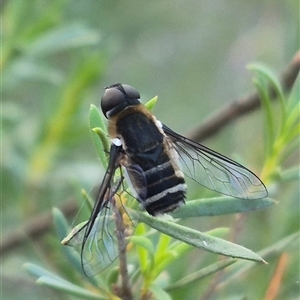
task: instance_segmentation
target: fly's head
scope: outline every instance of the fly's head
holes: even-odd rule
[[[103,96],[101,99],[101,107],[102,111],[106,118],[109,118],[115,115],[130,106],[141,104],[139,92],[129,85],[117,83],[110,86],[106,88]]]

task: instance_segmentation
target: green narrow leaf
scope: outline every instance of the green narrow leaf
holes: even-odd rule
[[[69,228],[69,227],[65,218],[61,212],[61,211],[56,208],[53,208],[52,211],[54,223],[59,239],[61,240],[67,235]],[[61,249],[63,253],[67,258],[70,263],[80,274],[84,275],[82,271],[81,263],[79,254],[72,248],[68,247],[64,247],[62,244]]]
[[[86,224],[89,221],[85,221],[78,224],[65,236],[64,237],[61,242],[64,245],[72,247],[80,246],[81,245],[84,238],[84,230],[81,230]]]
[[[151,111],[153,110],[154,106],[155,106],[158,99],[158,96],[155,96],[155,97],[151,99],[145,103],[145,107]]]
[[[84,198],[88,208],[90,212],[91,212],[94,206],[94,201],[87,192],[86,190],[82,189],[81,192],[82,197]]]
[[[145,223],[151,227],[174,238],[201,249],[210,252],[220,254],[234,258],[238,258],[255,261],[259,262],[266,263],[261,257],[252,251],[244,247],[238,245],[216,237],[211,236],[207,234],[179,225],[175,223],[160,219],[161,218],[155,218],[145,213],[130,210],[131,214],[134,218],[139,218],[139,220]]]
[[[56,277],[56,275],[45,269],[41,267],[31,263],[25,263],[24,265],[23,263],[23,268],[30,274],[34,277],[38,278],[44,276],[52,277]]]
[[[178,241],[174,241],[170,246],[169,249],[172,250],[177,253],[178,256],[182,255],[188,251],[192,249],[192,246],[190,245],[177,240]],[[212,230],[211,230],[205,233],[216,237],[222,237],[229,233],[229,229],[227,228],[216,228]]]
[[[52,210],[53,219],[55,228],[59,238],[61,239],[65,236],[68,231],[69,227],[67,221],[64,216],[60,210],[54,207]]]
[[[154,278],[155,278],[169,265],[176,259],[177,259],[180,253],[178,250],[181,250],[183,254],[183,249],[176,248],[176,245],[178,245],[177,241],[171,243],[171,237],[167,235],[163,234],[161,234],[159,240],[156,250],[155,259],[155,269],[153,273]],[[187,246],[189,246],[184,249],[188,250],[190,246],[179,242],[179,244]]]
[[[90,116],[89,114],[90,122],[90,129],[98,127],[102,129],[105,132],[107,132],[106,128],[107,130],[106,124],[102,115],[99,110],[95,105],[91,104],[90,109]]]
[[[96,133],[99,137],[102,143],[103,147],[103,151],[107,153],[107,155],[110,149],[109,148],[109,144],[107,136],[107,132],[100,128],[101,127],[95,127],[97,128],[93,128],[92,131]]]
[[[49,66],[45,66],[41,65],[39,61],[32,60],[28,57],[22,59],[14,62],[10,70],[11,76],[3,78],[3,86],[12,89],[18,85],[23,80],[30,80],[40,82],[44,82],[52,84],[58,86],[62,84],[64,79],[64,74],[59,70]]]
[[[293,233],[286,237],[280,240],[274,244],[267,248],[259,251],[260,255],[264,256],[268,256],[276,254],[280,254],[288,245],[295,244],[295,246],[298,246],[300,241],[300,231],[296,231],[298,232]]]
[[[220,228],[215,228],[211,230],[205,232],[206,234],[216,237],[222,237],[228,234],[230,230],[228,229],[230,228],[224,227],[218,227]]]
[[[91,105],[90,108],[89,120],[90,124],[90,128],[92,136],[93,141],[102,164],[106,170],[107,164],[107,156],[104,149],[108,148],[109,142],[107,135],[107,131],[105,123],[103,118],[99,111],[95,105]],[[101,139],[100,139],[98,134],[101,129]],[[97,128],[98,132],[93,131],[94,128]],[[105,137],[106,134],[106,139]]]
[[[176,282],[173,283],[166,288],[166,291],[170,291],[172,290],[179,289],[189,284],[204,278],[213,274],[219,271],[236,262],[236,260],[234,259],[227,259],[215,263],[208,266],[202,269],[182,278]]]
[[[194,248],[190,245],[179,241],[174,241],[165,253],[167,253],[167,255],[162,256],[156,261],[155,270],[153,270],[153,278],[157,278],[167,267],[173,263],[173,261],[180,259],[181,258],[179,257],[183,255]]]
[[[248,66],[248,70],[249,69],[256,72],[262,77],[268,80],[271,84],[271,85],[274,89],[276,94],[279,99],[281,107],[281,128],[280,132],[284,131],[283,130],[284,125],[286,121],[287,113],[287,106],[285,98],[280,84],[276,77],[270,70],[270,69],[265,66],[261,64],[251,64]]]
[[[186,202],[186,205],[182,206],[171,215],[175,218],[184,218],[204,216],[213,216],[229,214],[242,212],[246,212],[265,208],[276,203],[275,201],[269,198],[250,200],[245,200],[233,198],[232,197],[222,196],[223,197],[218,197],[203,199],[191,200]]]
[[[285,129],[282,133],[282,136],[284,136],[285,143],[287,144],[292,140],[299,137],[300,125],[300,102],[290,109],[289,114],[284,125]]]
[[[72,24],[58,28],[54,27],[55,29],[47,32],[43,34],[37,39],[27,47],[26,46],[25,50],[28,54],[32,56],[43,55],[48,55],[55,52],[69,49],[76,48],[88,45],[94,45],[99,44],[100,40],[99,32],[93,29],[87,27],[80,23],[76,24]]]
[[[189,245],[184,243],[180,243],[182,247],[177,247],[172,250],[167,250],[158,257],[157,257],[154,270],[152,270],[152,276],[154,279],[158,277],[165,269],[175,261],[179,259],[179,256],[183,254],[192,249],[193,248]]]
[[[70,263],[70,267],[71,266],[88,281],[96,287],[101,286],[104,290],[105,285],[99,281],[97,281],[92,277],[88,277],[84,274],[82,269],[80,255],[73,247],[74,247],[82,242],[82,236],[75,241],[75,237],[69,244],[69,241],[74,234],[75,230],[79,230],[86,222],[84,222],[78,225],[68,235],[69,227],[65,218],[60,210],[56,208],[53,208],[52,213],[55,227],[58,234],[58,237],[61,241],[61,250],[62,252]],[[82,231],[83,236],[84,231]],[[77,240],[77,245],[76,243]]]
[[[178,257],[184,254],[194,248],[190,245],[185,243],[183,243],[180,241],[177,240],[170,245],[170,250],[171,250],[177,253]]]
[[[149,288],[149,289],[153,294],[155,297],[155,299],[160,300],[172,300],[169,294],[166,292],[160,287],[156,284],[151,284]]]
[[[90,55],[83,58],[74,69],[61,92],[56,110],[40,129],[40,140],[36,146],[29,159],[28,172],[28,180],[34,180],[35,176],[41,177],[44,174],[52,167],[54,159],[59,149],[59,145],[61,145],[70,134],[70,129],[72,132],[72,123],[74,119],[74,115],[78,110],[83,100],[82,95],[88,86],[90,86],[99,76],[101,72],[101,63],[95,55]],[[29,209],[31,203],[26,200],[26,208],[24,205],[24,209]]]
[[[130,238],[130,242],[141,247],[142,247],[147,250],[147,253],[151,254],[153,256],[155,252],[154,247],[151,241],[147,238],[143,236],[139,236],[135,235]]]
[[[289,246],[294,243],[296,247],[298,247],[300,239],[300,231],[297,232],[290,235],[270,246],[258,252],[260,256],[269,257],[275,255],[279,255]],[[242,261],[238,261],[231,267],[230,268],[232,272],[230,275],[226,276],[225,280],[219,285],[220,289],[229,282],[231,282],[236,279],[240,277],[251,268],[256,265],[254,263]]]
[[[300,166],[296,166],[289,169],[285,170],[280,173],[280,177],[282,181],[286,182],[298,180],[300,179]]]
[[[139,260],[140,267],[143,273],[147,270],[149,261],[147,260],[150,259],[150,263],[153,264],[154,260],[154,247],[150,240],[149,239],[147,243],[145,240],[143,245],[141,245],[137,244],[137,252]],[[135,243],[135,241],[140,242],[142,242],[142,240],[136,240],[136,238],[142,238],[145,233],[145,225],[141,223],[136,227],[136,235],[131,237],[131,240],[133,237],[133,243]],[[151,247],[149,244],[150,249],[148,251],[147,246],[148,243],[151,243]]]
[[[171,237],[167,235],[161,234],[163,235],[160,235],[157,247],[156,248],[156,257],[157,257],[167,250],[168,249],[168,245],[169,247],[171,241]]]
[[[272,151],[274,142],[276,137],[275,135],[275,131],[274,122],[271,103],[267,93],[267,89],[262,82],[257,79],[253,79],[253,83],[257,89],[260,96],[261,103],[263,108],[264,108],[265,118],[265,124],[266,122],[265,128],[266,132],[265,134],[266,152],[266,156],[270,158]]]
[[[289,115],[289,111],[295,107],[295,106],[299,105],[300,87],[300,78],[298,75],[298,77],[294,83],[294,84],[290,93],[288,101],[288,113]]]
[[[23,265],[23,266],[28,273],[37,278],[37,283],[41,284],[46,285],[55,289],[63,291],[76,296],[82,297],[86,297],[86,299],[95,299],[95,297],[97,297],[96,299],[101,299],[98,294],[92,293],[91,292],[73,284],[54,274],[48,271],[43,268],[31,263],[27,263]]]
[[[300,106],[300,102],[297,102],[297,103],[290,107],[289,111],[289,115],[288,115],[285,126],[288,128],[293,127],[294,124],[299,124]],[[299,86],[299,90],[300,92],[300,88]],[[290,102],[290,99],[289,100]]]
[[[104,300],[108,298],[97,294],[93,293],[78,286],[71,283],[60,278],[56,278],[43,276],[36,281],[39,284],[47,286],[54,289],[59,290],[74,296],[86,299],[96,299],[100,300],[102,299]]]

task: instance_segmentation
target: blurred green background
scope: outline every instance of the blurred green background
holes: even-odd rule
[[[130,84],[140,92],[144,102],[158,94],[158,101],[154,111],[156,117],[183,135],[199,124],[207,116],[233,100],[247,94],[254,89],[251,82],[252,74],[245,68],[249,63],[259,61],[269,66],[279,75],[299,48],[299,1],[260,1],[119,1],[13,0],[2,2],[2,62],[2,161],[1,222],[2,242],[11,237],[33,218],[50,211],[55,206],[60,207],[71,199],[80,199],[81,186],[88,190],[100,182],[104,171],[98,161],[88,128],[88,116],[90,104],[98,105],[105,86],[118,82]],[[22,245],[2,253],[1,262],[2,299],[67,299],[65,295],[37,285],[22,268],[23,263],[31,261],[60,273],[60,243],[51,229],[49,233],[34,240],[27,239]],[[244,218],[237,242],[256,251],[269,246],[299,229],[299,181],[270,187],[270,194],[279,204],[264,211],[252,212]],[[263,161],[263,121],[261,112],[257,111],[232,124],[205,144],[233,158],[238,158],[259,175]],[[235,280],[216,294],[208,295],[207,299],[241,299],[241,295],[248,295],[250,299],[263,299],[279,259],[276,255],[267,266],[257,265],[240,280]],[[288,261],[278,299],[294,299],[299,291],[299,244],[287,249]],[[190,221],[189,225],[203,231],[219,226],[232,226],[236,221],[236,215],[219,218],[204,218]],[[191,265],[179,263],[172,272],[175,279],[206,262],[206,254],[196,249],[187,260]],[[172,296],[176,299],[201,299],[210,283],[211,278]],[[287,162],[287,168],[299,163],[296,153]],[[190,194],[197,193],[192,186]]]

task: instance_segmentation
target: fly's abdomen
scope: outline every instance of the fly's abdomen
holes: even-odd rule
[[[179,169],[175,170],[169,158],[167,161],[161,164],[150,169],[145,172],[147,185],[147,195],[145,201],[142,203],[149,214],[154,215],[170,212],[181,206],[184,202],[185,194],[186,190],[186,186],[183,174]]]

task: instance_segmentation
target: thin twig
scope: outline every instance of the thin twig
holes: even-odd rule
[[[234,101],[230,104],[224,107],[218,112],[214,114],[203,122],[196,128],[189,133],[188,137],[196,141],[202,141],[214,135],[235,119],[243,115],[252,111],[260,106],[259,98],[257,93],[253,93],[253,94],[246,96]],[[14,230],[5,236],[2,240],[0,246],[0,256],[8,253],[13,249],[23,244],[29,237],[36,238],[48,231],[51,227],[52,221],[51,213],[42,215],[27,223],[20,228]],[[300,70],[300,51],[294,57],[282,74],[280,82],[283,88],[283,90],[287,92],[291,90]],[[60,208],[64,213],[66,215],[71,216],[76,213],[77,207],[75,201],[69,201]],[[276,101],[274,90],[271,94]]]
[[[48,212],[50,213],[45,213],[33,218],[18,228],[13,230],[5,235],[2,239],[0,245],[0,256],[11,253],[12,250],[22,245],[31,239],[36,239],[43,235],[50,230],[51,231],[53,218],[52,217],[52,213]],[[75,215],[78,210],[78,206],[75,200],[70,200],[60,207],[60,209],[66,217],[70,217]]]
[[[277,299],[279,298],[279,294],[284,284],[284,276],[287,271],[289,263],[289,256],[285,251],[280,257],[275,270],[274,269],[273,275],[270,281],[264,300],[272,300]]]
[[[194,140],[199,142],[204,140],[216,134],[220,130],[238,118],[260,107],[260,101],[259,94],[255,92],[251,94],[231,102],[220,110],[216,112],[210,116],[205,120],[197,127],[192,130],[188,133],[188,137]],[[300,51],[294,57],[288,66],[282,74],[280,82],[284,91],[286,92],[290,91],[299,73],[300,69]],[[274,87],[270,87],[269,90],[271,99],[276,100],[276,93]]]
[[[120,299],[127,300],[132,300],[133,298],[130,281],[129,279],[127,265],[127,256],[126,247],[127,243],[125,237],[126,226],[125,226],[121,209],[116,206],[118,205],[115,205],[115,201],[114,200],[112,204],[114,211],[114,213],[116,218],[115,223],[116,221],[116,234],[118,243],[119,259],[119,264],[121,280],[121,288],[117,287],[115,287],[115,292],[116,290],[118,296],[122,298]]]

